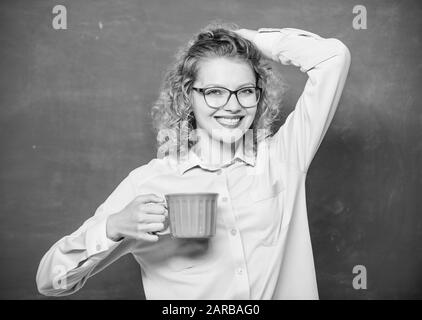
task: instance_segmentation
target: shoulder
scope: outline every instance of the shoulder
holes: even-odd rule
[[[147,163],[140,166],[130,171],[129,176],[133,183],[138,184],[146,181],[159,175],[168,174],[174,172],[174,166],[167,156],[163,158],[156,158],[152,159]]]

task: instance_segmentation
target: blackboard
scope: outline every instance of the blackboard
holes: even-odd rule
[[[422,138],[421,89],[421,4],[417,1],[360,1],[367,8],[367,29],[353,29],[353,4],[346,0],[292,1],[271,0],[249,1],[211,1],[203,0],[159,1],[155,0],[99,1],[74,0],[70,1],[4,1],[0,1],[0,188],[0,241],[2,248],[0,259],[0,299],[47,299],[36,292],[35,275],[41,257],[55,241],[77,229],[130,171],[156,157],[155,138],[149,117],[151,107],[157,96],[166,67],[172,62],[176,50],[204,25],[215,19],[236,23],[243,28],[288,27],[308,30],[324,37],[338,38],[349,47],[352,57],[350,73],[334,120],[308,172],[307,185],[307,207],[321,299],[384,299],[422,298],[422,271],[421,165]],[[140,270],[131,256],[126,256],[89,280],[81,291],[63,299],[144,299]],[[285,100],[285,114],[290,113],[308,78],[294,67],[277,66],[290,87]],[[367,268],[368,286],[366,290],[355,290],[352,285],[354,265],[363,265]],[[67,30],[54,30],[52,7],[62,3],[67,9]]]

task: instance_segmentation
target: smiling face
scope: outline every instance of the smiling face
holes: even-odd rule
[[[202,93],[193,90],[192,93],[193,110],[196,122],[197,128],[204,131],[213,139],[227,143],[234,143],[242,137],[253,122],[257,110],[257,106],[250,108],[243,108],[237,100],[235,94],[231,95],[230,99],[225,106],[219,109],[210,108],[205,101]],[[213,57],[199,62],[198,74],[193,86],[197,88],[224,87],[233,91],[245,87],[256,86],[256,80],[254,72],[251,66],[244,61],[223,57]]]

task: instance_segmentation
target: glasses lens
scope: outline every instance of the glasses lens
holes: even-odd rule
[[[213,108],[219,108],[223,106],[227,103],[230,93],[227,89],[221,88],[209,88],[204,91],[205,98],[208,105]],[[244,107],[248,108],[249,107],[254,107],[258,103],[260,96],[260,92],[257,88],[253,87],[247,87],[249,88],[244,88],[238,91],[237,95],[239,103]]]
[[[224,105],[227,102],[230,92],[223,88],[207,88],[209,89],[205,89],[204,93],[206,101],[209,106],[214,108],[218,108]]]
[[[238,99],[240,104],[244,107],[249,108],[247,107],[252,107],[256,105],[259,99],[259,91],[258,89],[253,87],[248,87],[250,88],[245,88],[240,90],[237,95],[238,95]]]

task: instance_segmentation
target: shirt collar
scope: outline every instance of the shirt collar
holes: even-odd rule
[[[234,162],[240,160],[254,167],[256,163],[256,154],[253,149],[253,146],[248,144],[243,144],[243,148],[241,147],[238,148],[232,160],[221,164],[217,166],[210,165],[205,163],[198,155],[195,151],[194,147],[190,148],[187,155],[179,159],[178,166],[178,171],[181,176],[187,171],[197,166],[210,171],[215,171],[228,166]]]

